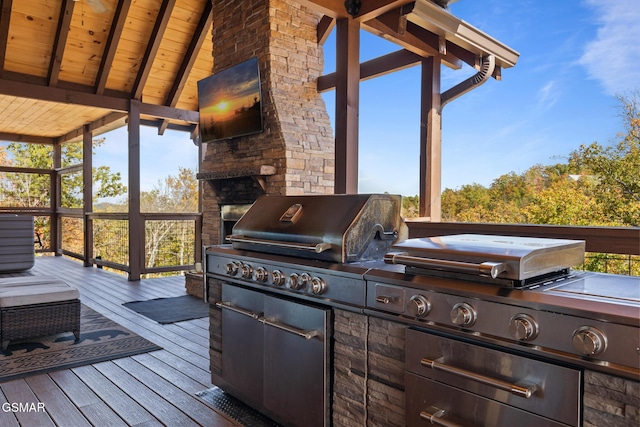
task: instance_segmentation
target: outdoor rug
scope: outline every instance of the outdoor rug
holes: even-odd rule
[[[163,298],[141,301],[133,301],[122,304],[128,308],[161,324],[165,324],[200,318],[208,317],[209,311],[209,304],[201,299],[191,295],[184,295],[184,296],[169,298]]]
[[[76,342],[72,332],[62,333],[46,337],[12,341],[4,352],[0,352],[0,382],[11,380],[31,375],[96,363],[162,349],[156,345],[82,304],[81,309],[81,338]]]
[[[228,394],[218,387],[214,387],[195,394],[212,405],[216,409],[238,422],[244,427],[280,427],[280,425],[263,414],[248,406],[239,400]]]

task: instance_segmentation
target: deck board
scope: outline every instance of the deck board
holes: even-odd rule
[[[81,263],[62,257],[37,257],[34,267],[21,275],[53,276],[62,279],[80,291],[82,303],[156,344],[163,349],[129,357],[0,383],[0,402],[44,402],[45,413],[8,413],[0,411],[0,425],[15,426],[50,425],[64,426],[99,425],[115,425],[144,426],[165,425],[226,427],[239,425],[194,394],[211,387],[209,366],[208,319],[197,319],[163,326],[124,307],[124,302],[185,295],[184,277],[180,276],[129,281],[125,276],[93,267],[83,267]]]

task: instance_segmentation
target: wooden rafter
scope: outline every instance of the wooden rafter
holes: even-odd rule
[[[2,0],[0,18],[0,78],[3,76],[7,42],[8,38],[9,30],[10,19],[12,4],[12,0]]]
[[[329,16],[325,15],[324,14],[317,25],[317,40],[318,44],[324,44],[329,36],[332,30],[335,26],[336,20]]]
[[[423,29],[417,36],[411,29],[411,23],[406,23],[405,27],[400,26],[403,19],[403,15],[401,9],[395,9],[365,23],[361,24],[374,34],[383,35],[403,47],[423,57],[435,56],[440,57],[444,64],[452,68],[457,69],[461,68],[460,59],[454,56],[449,52],[442,53],[440,50],[440,40],[438,36]],[[407,31],[401,32],[401,28],[406,28]]]
[[[213,16],[212,11],[213,7],[211,2],[208,1],[198,23],[193,37],[186,51],[177,74],[167,96],[165,105],[172,107],[176,106],[180,96],[187,82],[188,77],[197,58],[197,56],[204,42],[206,37],[210,36],[209,29],[211,26]],[[163,134],[169,124],[168,120],[163,120],[158,129],[159,134]]]
[[[100,95],[104,93],[109,72],[110,69],[115,57],[117,45],[123,32],[128,12],[131,5],[131,0],[119,0],[111,27],[111,31],[107,40],[105,50],[103,56],[97,75],[95,86],[95,93]]]
[[[74,8],[76,3],[74,0],[64,0],[61,8],[59,20],[53,47],[53,53],[50,60],[48,76],[48,86],[56,87],[58,83],[61,65],[65,49]]]
[[[414,0],[366,0],[368,1],[363,1],[359,13],[353,18],[361,22],[369,21],[394,10],[397,10],[403,6],[412,2]]]
[[[360,64],[360,80],[366,80],[404,69],[419,64],[423,58],[416,54],[405,49],[402,49],[365,62]],[[319,77],[317,81],[317,88],[319,92],[324,92],[330,90],[335,89],[336,85],[336,73],[334,72]]]
[[[68,141],[74,140],[83,135],[85,131],[91,132],[92,133],[97,130],[109,125],[115,122],[122,121],[127,115],[123,113],[118,113],[114,112],[107,115],[80,128],[59,137],[55,139],[57,143],[62,143]]]
[[[136,80],[133,86],[132,97],[134,99],[140,100],[142,95],[143,90],[152,68],[153,61],[160,46],[161,41],[168,24],[171,14],[177,0],[164,0],[159,11],[152,33],[152,38],[147,46]]]

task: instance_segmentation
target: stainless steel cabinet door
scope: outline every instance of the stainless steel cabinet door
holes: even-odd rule
[[[262,314],[264,303],[264,294],[229,285],[223,283],[222,292],[222,300],[224,305],[222,312],[222,335],[223,339],[222,366],[222,377],[237,390],[241,390],[243,399],[254,405],[259,405],[263,399],[263,326],[256,318]]]
[[[281,416],[286,424],[311,427],[329,425],[329,363],[330,309],[320,308],[271,297],[265,295],[264,316],[265,322],[264,337],[264,404],[268,410]]]

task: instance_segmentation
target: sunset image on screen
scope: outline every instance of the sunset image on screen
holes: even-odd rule
[[[261,101],[259,72],[257,59],[253,58],[229,69],[220,72],[198,82],[199,105],[202,142],[231,138],[262,131]]]

